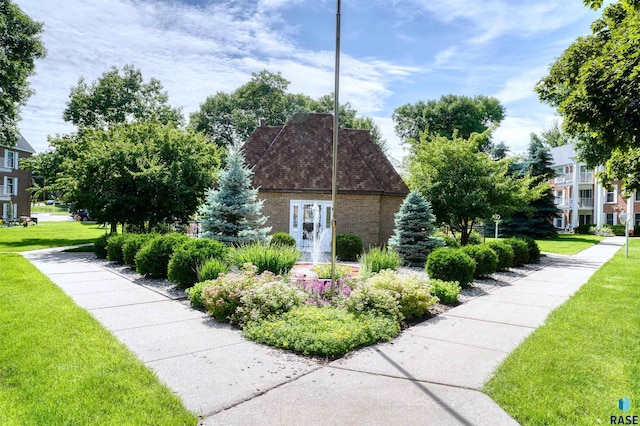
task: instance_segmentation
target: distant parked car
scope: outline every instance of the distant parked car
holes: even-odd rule
[[[86,209],[82,209],[80,210],[79,210],[73,214],[73,219],[79,221],[79,220],[83,221],[87,221],[91,220],[89,213]]]

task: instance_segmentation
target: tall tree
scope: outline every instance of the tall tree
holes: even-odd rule
[[[426,141],[428,135],[424,134],[408,164],[409,178],[409,186],[420,191],[430,203],[438,222],[449,225],[454,232],[460,232],[461,245],[466,245],[474,225],[496,213],[506,217],[528,204],[534,198],[539,197],[540,188],[529,190],[531,181],[530,177],[516,178],[508,173],[509,163],[507,159],[494,161],[487,154],[478,151],[478,141],[474,138],[482,138],[483,135],[473,135],[468,139],[459,138],[451,139],[441,136],[436,136]]]
[[[574,41],[552,65],[548,75],[538,82],[536,90],[541,100],[557,108],[563,118],[563,128],[573,137],[577,138],[576,149],[581,160],[591,167],[604,164],[606,169],[601,175],[605,182],[612,180],[623,180],[623,188],[627,193],[640,189],[640,174],[637,169],[640,162],[640,69],[638,61],[640,54],[640,3],[636,0],[624,0],[611,4],[605,8],[601,17],[592,24],[592,33]],[[602,0],[585,0],[585,4],[593,8],[602,7]]]
[[[509,219],[504,220],[500,226],[501,234],[509,236],[524,235],[536,238],[553,238],[557,236],[553,223],[553,219],[559,216],[559,211],[554,202],[554,195],[551,186],[547,183],[556,175],[552,166],[552,157],[548,147],[544,145],[536,134],[532,133],[528,151],[528,155],[522,165],[521,172],[528,172],[532,179],[530,184],[531,188],[538,187],[543,190],[540,198],[532,200],[528,206],[519,210]]]
[[[227,159],[227,165],[220,175],[217,188],[210,190],[207,196],[206,203],[201,207],[200,211],[203,216],[201,220],[203,231],[203,237],[212,238],[227,244],[238,244],[256,241],[264,242],[271,227],[263,227],[267,219],[261,212],[263,201],[257,199],[258,190],[251,185],[251,179],[252,171],[244,166],[244,157],[239,152],[232,152]]]
[[[152,121],[115,125],[106,130],[98,129],[87,129],[82,136],[83,148],[73,156],[66,156],[63,162],[63,170],[57,186],[63,192],[63,198],[79,207],[88,209],[97,220],[111,223],[113,231],[116,224],[132,224],[150,230],[158,223],[178,221],[185,224],[203,201],[206,190],[212,186],[220,160],[220,153],[199,134],[186,132],[173,126]],[[73,139],[58,140],[58,145],[73,143]]]
[[[219,92],[209,97],[200,106],[200,110],[190,115],[190,127],[209,136],[219,146],[238,147],[245,142],[261,121],[270,126],[282,126],[295,112],[311,112],[332,113],[334,109],[334,94],[325,95],[316,100],[302,94],[292,94],[287,91],[290,83],[281,74],[264,70],[253,74],[251,80],[238,88],[232,93]],[[360,117],[349,102],[339,106],[339,122],[342,127],[369,130],[374,140],[386,154],[388,149],[379,127],[370,117]]]
[[[34,74],[36,59],[44,58],[46,51],[41,39],[42,24],[34,21],[27,15],[11,0],[0,0],[0,145],[14,146],[18,139],[17,123],[20,118],[20,109],[26,102],[33,92],[29,87],[27,78]]]
[[[571,142],[571,137],[565,132],[563,130],[561,126],[557,120],[555,120],[550,127],[543,130],[541,134],[541,141],[550,147],[557,147],[565,145]]]
[[[454,138],[454,134],[463,139],[469,139],[473,133],[486,135],[484,139],[476,139],[483,149],[490,149],[490,133],[486,133],[487,130],[497,127],[505,117],[505,109],[496,98],[481,95],[473,97],[461,96],[450,94],[443,96],[438,100],[420,101],[414,104],[407,104],[396,109],[392,117],[395,123],[395,131],[403,142],[414,146],[421,142],[421,134],[426,133],[429,137],[440,136],[450,139]]]
[[[119,69],[115,66],[91,84],[87,84],[84,77],[80,78],[76,87],[72,88],[67,107],[64,111],[63,118],[75,125],[81,130],[87,128],[98,128],[105,129],[111,125],[139,121],[157,121],[164,124],[172,123],[179,126],[184,120],[179,109],[172,108],[168,102],[168,96],[157,79],[150,79],[148,83],[144,82],[141,71],[132,65],[125,65],[121,74]]]

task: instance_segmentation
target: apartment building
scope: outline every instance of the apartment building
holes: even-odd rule
[[[27,190],[31,185],[32,181],[31,172],[26,170],[20,170],[19,163],[20,159],[29,157],[36,152],[27,141],[21,135],[16,145],[12,147],[8,147],[0,145],[0,217],[5,223],[25,216],[30,217],[31,201],[31,195]]]
[[[624,199],[622,195],[619,182],[614,182],[612,190],[608,190],[599,183],[595,175],[597,170],[589,169],[576,159],[576,152],[571,144],[550,149],[553,159],[553,167],[556,171],[556,176],[552,183],[555,197],[555,204],[562,212],[561,217],[555,219],[554,224],[557,229],[566,229],[570,226],[575,228],[580,225],[593,223],[598,226],[624,224],[619,215],[626,211],[630,220],[629,227],[631,236],[635,227],[640,230],[640,193],[636,192],[628,199]]]

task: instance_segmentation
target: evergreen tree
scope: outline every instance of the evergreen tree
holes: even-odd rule
[[[229,244],[247,243],[257,241],[264,242],[271,227],[262,227],[268,219],[261,212],[263,201],[257,199],[258,190],[252,187],[251,180],[252,171],[244,166],[244,157],[239,153],[233,153],[228,156],[226,168],[221,172],[217,188],[209,191],[206,202],[200,209],[202,215],[203,237],[210,238]]]
[[[555,238],[557,233],[553,224],[553,218],[558,217],[559,211],[554,203],[554,196],[550,185],[541,198],[532,201],[528,207],[517,212],[510,219],[504,220],[500,227],[501,234],[506,236],[525,235],[535,238]],[[536,135],[532,134],[531,141],[529,145],[527,158],[523,164],[522,171],[529,172],[533,180],[531,185],[537,185],[542,182],[547,182],[554,177],[555,171],[551,168],[552,158],[549,150]]]
[[[411,191],[404,201],[400,209],[396,214],[394,219],[395,225],[394,235],[392,235],[388,242],[389,247],[398,252],[404,263],[412,265],[419,265],[424,264],[430,251],[437,245],[436,240],[430,237],[434,230],[434,225],[435,217],[432,212],[430,204],[419,191]]]

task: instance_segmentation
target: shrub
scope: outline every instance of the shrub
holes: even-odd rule
[[[477,278],[488,276],[496,272],[498,261],[498,257],[494,250],[483,244],[481,245],[469,245],[461,248],[462,251],[476,261],[476,267],[474,277]]]
[[[469,234],[468,239],[468,245],[479,245],[484,243],[484,237],[477,231],[474,230]]]
[[[441,237],[446,247],[455,248],[459,248],[460,246],[459,241],[454,237],[446,235],[442,235]]]
[[[180,244],[189,239],[186,235],[174,233],[159,236],[148,241],[141,247],[136,257],[136,271],[150,277],[166,278],[168,270],[168,263],[174,251]]]
[[[198,277],[198,281],[214,280],[214,279],[218,278],[221,273],[225,273],[230,269],[227,263],[221,259],[211,258],[204,262],[198,269],[197,273]]]
[[[590,233],[599,236],[603,236],[607,237],[609,236],[613,236],[613,229],[612,225],[611,225],[606,224],[601,227],[598,227],[594,226],[590,229]]]
[[[490,248],[497,254],[498,258],[497,271],[503,271],[507,269],[513,265],[514,254],[511,245],[505,243],[500,240],[492,240],[494,241],[489,241],[485,244]]]
[[[539,247],[536,241],[532,238],[528,236],[520,236],[516,238],[523,240],[526,243],[528,247],[529,259],[529,263],[539,263],[541,254]]]
[[[318,278],[323,279],[331,279],[331,263],[319,263],[314,265],[312,269],[316,274]],[[341,265],[337,264],[335,267],[335,279],[346,278],[351,275],[351,267],[348,265]]]
[[[410,265],[423,265],[426,260],[428,255],[433,249],[434,240],[430,237],[434,230],[435,217],[432,212],[431,205],[420,192],[414,190],[408,194],[400,208],[394,217],[394,222],[395,226],[394,233],[390,238],[387,245],[398,252],[403,262]],[[442,242],[442,239],[436,240]]]
[[[343,301],[342,306],[351,312],[362,313],[370,313],[376,315],[389,317],[399,324],[404,318],[401,312],[399,302],[387,291],[379,288],[375,288],[370,285],[365,284],[358,287],[351,292],[351,296],[347,299]]]
[[[273,245],[287,246],[296,247],[296,242],[294,238],[287,233],[283,232],[279,232],[272,235],[270,244]]]
[[[576,228],[575,229],[575,233],[580,234],[593,234],[592,229],[596,227],[596,225],[594,224],[582,224],[584,225],[580,225]]]
[[[256,266],[258,274],[265,271],[269,271],[275,274],[284,274],[289,272],[299,258],[300,254],[295,247],[274,245],[274,246],[258,243],[253,243],[240,246],[235,248],[230,251],[228,257],[230,264],[238,266],[242,265],[246,263],[250,263]]]
[[[281,277],[272,276],[273,281],[266,282],[252,287],[243,293],[241,297],[240,303],[233,318],[236,323],[240,325],[245,325],[251,322],[264,320],[271,316],[280,315],[292,309],[293,307],[302,305],[306,298],[306,294],[297,288],[281,281]],[[270,274],[268,271],[264,274]]]
[[[399,254],[395,251],[391,249],[374,247],[369,250],[369,252],[364,254],[359,257],[359,262],[361,270],[366,273],[377,273],[383,270],[389,269],[390,270],[398,270],[401,265],[401,260]]]
[[[255,275],[256,270],[255,266],[251,265],[242,271],[237,273],[222,274],[215,280],[204,282],[204,287],[201,294],[203,304],[208,312],[217,320],[223,322],[232,322],[235,313],[240,303],[240,299],[245,291],[254,285]]]
[[[385,290],[395,298],[399,305],[401,314],[407,320],[424,316],[427,312],[428,308],[436,303],[437,299],[430,294],[428,282],[418,274],[400,275],[391,270],[384,270],[379,273],[372,276],[367,280],[368,284],[375,289]]]
[[[103,235],[95,240],[94,243],[94,252],[97,258],[102,259],[106,259],[107,257],[107,245],[110,235]]]
[[[126,238],[126,234],[112,235],[107,241],[107,248],[106,246],[107,254],[107,259],[112,262],[120,264],[124,263],[122,247]]]
[[[626,228],[624,224],[618,224],[612,226],[612,231],[615,236],[624,236],[625,234],[625,230]]]
[[[431,293],[439,299],[442,304],[449,305],[455,305],[458,303],[458,299],[461,288],[457,282],[446,281],[438,280],[431,280],[429,283],[431,287],[430,288]]]
[[[348,298],[351,293],[351,287],[354,281],[352,280],[341,278],[333,282],[329,279],[321,279],[315,278],[311,279],[303,277],[298,277],[293,283],[307,295],[306,303],[320,307],[334,305],[337,303],[341,303],[344,298]]]
[[[400,327],[398,323],[388,317],[378,317],[372,314],[356,314],[330,307],[318,308],[310,306],[296,307],[276,319],[249,323],[242,332],[244,336],[257,342],[307,355],[330,357],[341,356],[354,349],[384,341],[389,341],[399,333]]]
[[[205,287],[211,283],[207,282],[198,282],[193,286],[185,290],[190,301],[192,307],[198,309],[203,309],[205,308],[202,296],[202,293]]]
[[[426,268],[430,278],[452,281],[457,281],[462,288],[472,282],[476,267],[476,261],[459,249],[441,248],[432,252],[427,259]]]
[[[125,264],[132,267],[136,267],[135,259],[138,252],[145,243],[151,239],[157,237],[159,234],[127,234],[126,233],[127,237],[122,246],[123,259]]]
[[[198,281],[198,268],[202,266],[208,259],[215,258],[220,259],[224,257],[228,250],[224,244],[215,240],[204,238],[198,239],[189,239],[176,247],[168,263],[168,278],[182,288],[190,287]]]
[[[511,246],[514,254],[513,265],[523,265],[529,262],[529,251],[527,243],[520,239],[516,238],[507,238],[503,240]]]
[[[362,240],[359,236],[351,234],[340,234],[336,236],[336,255],[340,260],[345,261],[355,261],[359,255],[363,253],[363,244]]]

